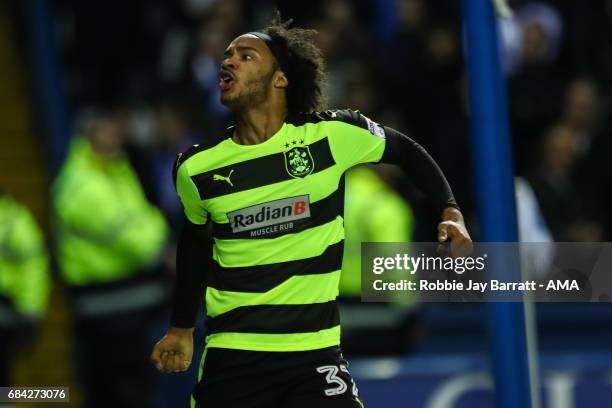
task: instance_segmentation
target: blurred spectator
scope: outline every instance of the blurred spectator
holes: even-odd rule
[[[519,27],[520,55],[517,69],[509,81],[509,103],[512,131],[515,142],[516,169],[521,176],[533,171],[533,164],[537,162],[537,154],[534,155],[540,142],[539,137],[558,115],[560,108],[562,82],[564,74],[555,64],[560,44],[563,29],[558,10],[548,3],[529,3],[517,9],[515,20]]]
[[[184,0],[185,7],[190,14],[194,16],[199,16],[207,14],[207,13],[221,2],[220,0]]]
[[[373,82],[371,78],[373,74],[367,65],[361,64],[357,61],[353,60],[348,62],[342,67],[344,72],[341,89],[337,99],[337,103],[330,103],[330,106],[347,106],[360,111],[367,115],[378,116],[379,106],[378,94],[374,90],[372,86]]]
[[[429,83],[426,71],[427,50],[426,41],[428,27],[427,8],[422,0],[403,0],[398,2],[398,27],[392,38],[384,55],[384,66],[381,70],[381,79],[380,84],[384,89],[387,96],[386,104],[392,105],[400,108],[407,124],[415,134],[423,134],[424,130],[420,124],[418,119],[425,110],[420,104],[420,96],[424,94]]]
[[[465,85],[457,17],[450,19],[445,11],[427,7],[427,3],[420,0],[405,0],[400,2],[398,31],[391,40],[378,76],[385,98],[382,104],[399,109],[405,128],[399,129],[407,133],[427,149],[440,165],[452,186],[457,200],[461,203],[463,212],[469,217],[472,209],[472,197],[470,189],[470,172],[467,133]],[[419,197],[406,188],[410,197],[418,223],[415,230],[415,239],[420,242],[435,239],[433,235],[439,215],[434,213],[429,204],[412,198]]]
[[[102,101],[109,102],[115,100],[118,93],[136,99],[145,97],[155,82],[158,73],[155,68],[165,32],[182,19],[180,2],[170,2],[163,0],[135,0],[128,2],[116,0],[109,0],[92,5],[72,0],[58,0],[56,5],[58,41],[66,67],[65,77],[74,102],[79,105]]]
[[[343,349],[348,355],[367,354],[398,354],[413,350],[419,341],[421,333],[416,304],[416,299],[407,300],[403,294],[402,303],[361,303],[361,242],[410,242],[412,237],[413,215],[409,204],[393,190],[400,175],[394,166],[380,165],[375,167],[361,166],[350,169],[346,175],[345,212],[345,245],[339,291],[340,295],[340,311],[342,318],[342,339]],[[372,344],[377,344],[376,349],[372,348]]]
[[[384,64],[379,67],[380,84],[385,93],[385,104],[401,108],[405,121],[414,135],[432,152],[444,150],[440,145],[441,140],[454,141],[454,136],[449,133],[464,126],[463,69],[459,43],[457,22],[449,19],[439,19],[432,21],[429,17],[430,12],[422,0],[405,0],[400,2],[398,31],[394,35],[384,55]]]
[[[601,122],[600,117],[600,104],[598,91],[594,83],[586,79],[579,79],[572,80],[566,87],[565,102],[563,109],[562,121],[566,126],[570,127],[577,133],[579,153],[583,154],[587,153],[593,140],[600,129]]]
[[[222,20],[211,18],[201,25],[197,38],[196,51],[191,64],[193,76],[202,94],[202,113],[205,117],[204,126],[207,134],[218,134],[226,125],[230,118],[230,111],[220,103],[219,76],[219,71],[222,57],[226,47],[233,38],[233,33]]]
[[[565,105],[562,120],[565,125],[574,129],[577,135],[577,147],[580,159],[576,169],[574,178],[579,192],[585,201],[585,212],[601,221],[605,236],[601,238],[608,241],[612,235],[612,219],[606,206],[612,193],[612,175],[607,171],[601,171],[607,168],[609,160],[609,153],[612,149],[612,143],[609,132],[612,128],[612,123],[608,116],[604,115],[604,105],[598,85],[592,79],[578,78],[570,82],[566,89]]]
[[[433,26],[428,33],[427,40],[427,76],[426,89],[414,99],[424,105],[420,109],[427,109],[418,120],[427,121],[422,123],[423,133],[415,134],[416,140],[423,140],[423,144],[439,162],[443,163],[442,167],[445,172],[458,200],[467,205],[469,192],[465,181],[469,178],[469,167],[466,163],[469,156],[467,134],[465,86],[463,71],[463,61],[460,53],[458,28],[454,22],[444,22]],[[466,206],[465,211],[469,212]]]
[[[156,148],[153,153],[151,177],[155,181],[156,193],[156,202],[169,221],[172,228],[177,228],[183,218],[182,207],[177,197],[172,176],[172,167],[178,153],[184,151],[190,146],[200,142],[201,135],[190,126],[191,122],[189,115],[190,109],[178,100],[171,98],[164,98],[158,102],[155,108],[154,116],[158,139]]]
[[[330,0],[323,2],[322,15],[323,20],[333,26],[338,37],[340,47],[336,50],[342,55],[335,55],[335,57],[346,58],[363,56],[363,51],[370,49],[368,42],[369,40],[367,34],[360,24],[357,14],[357,8],[348,0]],[[352,46],[345,46],[350,43]]]
[[[68,156],[53,186],[54,230],[59,267],[70,292],[76,344],[75,356],[78,378],[84,388],[87,407],[147,407],[156,385],[156,374],[148,359],[149,341],[149,330],[167,296],[167,290],[159,260],[163,255],[168,229],[161,212],[147,201],[136,176],[123,152],[124,139],[119,119],[113,114],[94,113],[83,130],[83,137],[73,139]]]
[[[8,374],[16,352],[32,341],[39,323],[46,310],[48,300],[50,281],[48,258],[43,242],[41,231],[29,210],[0,191],[0,386],[12,385]]]
[[[609,39],[612,35],[612,7],[609,0],[601,0],[591,1],[587,3],[568,0],[554,2],[563,11],[564,23],[567,27],[564,43],[561,52],[562,63],[571,69],[573,73],[580,75],[587,75],[597,80],[600,84],[608,89],[612,86],[612,49],[609,45]]]
[[[213,9],[211,14],[212,18],[218,22],[223,22],[224,24],[223,29],[233,35],[243,31],[244,27],[246,14],[243,0],[225,0],[221,1],[218,1]]]
[[[523,63],[528,65],[538,61],[550,64],[554,63],[560,51],[563,31],[563,24],[559,11],[550,4],[539,2],[526,2],[528,3],[517,8],[511,17],[499,17],[497,21],[500,37],[500,44],[502,51],[502,61],[506,73],[513,76]]]
[[[358,23],[354,8],[346,0],[335,0],[325,4],[322,11],[322,18],[314,22],[311,26],[318,31],[317,40],[326,59],[326,74],[328,79],[326,93],[328,100],[329,106],[355,106],[351,103],[346,105],[347,94],[355,82],[359,82],[358,75],[369,86],[370,79],[366,76],[373,64],[363,59],[364,53],[374,55],[365,32]]]
[[[544,139],[541,151],[540,167],[532,179],[532,184],[541,209],[555,241],[600,241],[602,234],[601,227],[584,215],[584,204],[582,198],[579,194],[572,178],[572,173],[579,157],[578,148],[578,136],[574,128],[561,124],[557,124],[549,130]]]
[[[559,11],[550,4],[542,2],[535,2],[526,4],[516,9],[516,17],[522,29],[523,48],[521,64],[532,64],[538,62],[552,63],[558,56],[563,29],[563,25]]]

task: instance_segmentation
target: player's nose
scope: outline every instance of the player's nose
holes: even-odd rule
[[[227,56],[222,62],[221,67],[222,69],[233,70],[237,68],[237,64],[236,61],[233,56]]]

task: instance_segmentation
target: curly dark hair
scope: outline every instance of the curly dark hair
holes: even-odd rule
[[[280,44],[285,52],[286,62],[285,73],[288,79],[287,96],[288,114],[305,113],[324,110],[325,101],[324,93],[325,81],[325,66],[322,52],[315,42],[317,30],[289,27],[293,22],[292,18],[283,22],[278,10],[268,26],[260,31],[267,34]]]

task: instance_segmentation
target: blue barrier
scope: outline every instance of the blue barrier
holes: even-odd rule
[[[488,360],[485,355],[441,355],[437,356],[421,356],[410,358],[368,359],[353,359],[350,370],[357,383],[362,398],[367,408],[490,408],[497,407],[492,379]],[[541,383],[540,392],[543,408],[589,408],[610,406],[612,401],[612,353],[587,353],[555,354],[547,353],[539,359],[541,370]]]
[[[491,0],[462,0],[462,15],[465,25],[465,45],[468,74],[473,160],[478,209],[481,230],[480,240],[484,242],[516,242],[518,238],[514,193],[510,139],[505,89],[500,66],[497,39],[496,19]],[[531,406],[530,385],[530,374],[528,369],[527,346],[523,305],[519,303],[490,303],[488,317],[491,357],[494,362],[493,369],[496,387],[496,403],[499,408],[526,408]],[[504,276],[508,281],[517,281],[520,276],[516,258],[513,265],[507,265],[508,260],[500,260],[495,266],[496,273]]]
[[[36,112],[41,122],[49,154],[48,162],[53,172],[57,171],[61,165],[65,155],[70,136],[70,121],[67,97],[64,92],[64,83],[53,26],[53,17],[48,0],[29,0],[28,7],[31,46],[33,66],[33,78],[35,85],[35,100]]]

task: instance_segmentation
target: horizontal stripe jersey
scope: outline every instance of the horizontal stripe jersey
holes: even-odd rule
[[[208,329],[207,346],[259,351],[303,351],[338,345],[340,341],[340,322],[336,303],[342,258],[344,234],[343,217],[345,171],[356,164],[380,161],[385,147],[385,132],[383,127],[355,111],[337,110],[289,116],[279,131],[263,143],[252,145],[238,145],[229,137],[209,149],[195,145],[177,158],[175,169],[176,187],[187,217],[194,225],[212,222],[214,242],[211,266],[207,273],[206,304]]]

